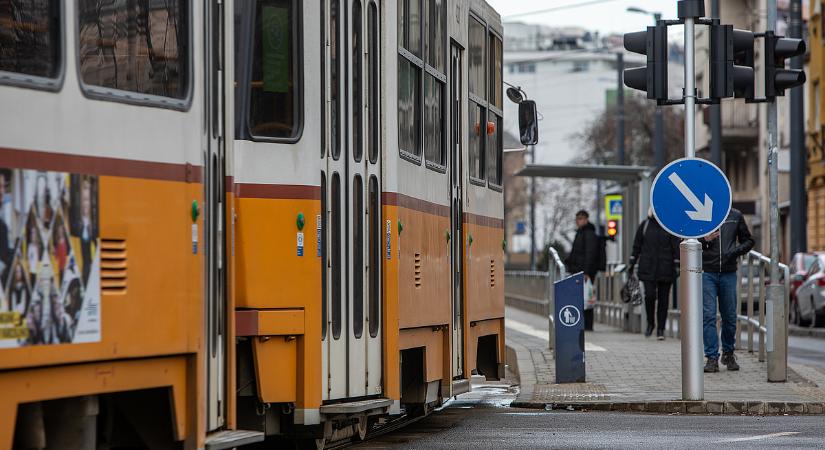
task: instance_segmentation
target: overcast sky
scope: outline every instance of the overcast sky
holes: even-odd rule
[[[664,19],[677,19],[677,0],[611,0],[596,4],[538,14],[507,17],[516,14],[525,13],[562,6],[593,2],[593,0],[487,0],[502,16],[503,21],[520,21],[530,23],[539,23],[554,26],[580,26],[590,30],[596,30],[603,34],[639,31],[652,24],[654,18],[638,13],[629,13],[625,10],[631,6],[641,8],[651,12],[661,12]],[[682,32],[680,28],[671,28],[670,32],[671,36],[676,37]]]

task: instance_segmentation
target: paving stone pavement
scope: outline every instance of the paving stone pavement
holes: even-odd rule
[[[529,403],[546,404],[573,402],[609,401],[615,403],[673,402],[681,399],[681,363],[679,339],[660,341],[597,324],[595,331],[586,333],[585,341],[606,350],[586,352],[586,373],[587,383],[578,385],[556,385],[553,352],[547,349],[547,340],[542,337],[543,318],[532,314],[507,308],[507,321],[506,340],[510,364],[515,365],[519,378],[521,390],[516,402],[522,405]],[[742,403],[741,408],[745,408],[744,402],[770,402],[791,404],[804,403],[819,403],[810,412],[821,410],[825,397],[825,372],[818,368],[799,365],[789,365],[789,381],[785,383],[768,383],[766,377],[766,363],[758,361],[757,355],[745,352],[736,352],[741,370],[730,373],[722,364],[718,373],[704,375],[706,401]]]

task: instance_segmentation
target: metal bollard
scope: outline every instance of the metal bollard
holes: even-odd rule
[[[682,400],[704,400],[704,383],[702,363],[703,350],[702,319],[703,310],[702,299],[702,253],[701,244],[695,239],[684,240],[680,245],[681,268],[680,273],[683,282],[680,287],[681,291],[679,296],[682,313],[680,323],[682,370]]]

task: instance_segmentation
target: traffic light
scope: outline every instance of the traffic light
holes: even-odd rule
[[[732,97],[754,99],[754,33],[750,31],[734,29],[732,25],[723,25],[715,24],[710,26],[710,97],[715,99]]]
[[[667,27],[663,25],[657,25],[649,28],[645,31],[624,34],[624,48],[630,52],[647,55],[647,66],[628,69],[624,70],[624,84],[631,88],[647,92],[647,99],[668,100],[668,64]]]
[[[607,225],[607,235],[608,239],[615,240],[616,237],[618,233],[618,221],[616,220],[608,220]]]
[[[778,96],[784,96],[786,90],[804,84],[807,79],[803,70],[785,69],[785,59],[803,55],[806,51],[806,46],[803,40],[790,38],[778,37],[772,32],[765,32],[765,59],[766,63],[765,80],[765,98],[772,99]]]

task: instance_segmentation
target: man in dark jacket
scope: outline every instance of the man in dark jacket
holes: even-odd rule
[[[672,283],[678,274],[679,254],[679,239],[664,230],[653,215],[651,210],[647,219],[641,223],[635,235],[632,253],[629,263],[631,273],[638,262],[638,279],[644,283],[645,305],[648,326],[645,333],[646,338],[651,336],[655,327],[657,334],[657,339],[664,340],[664,332],[668,311],[668,299]]]
[[[589,222],[589,215],[586,211],[582,210],[576,213],[576,221],[577,229],[570,253],[565,262],[568,273],[574,274],[579,272],[583,272],[585,277],[586,283],[592,283],[598,271],[598,260],[599,256],[598,251],[599,239],[596,233],[595,226]],[[593,326],[593,309],[587,307],[588,298],[585,298],[585,309],[584,313],[585,325],[585,330],[592,330]]]
[[[718,230],[702,238],[703,256],[703,324],[704,352],[707,359],[704,371],[708,373],[719,371],[719,338],[716,327],[717,317],[717,297],[718,299],[718,309],[722,319],[721,331],[722,349],[722,363],[726,365],[729,371],[739,370],[734,353],[736,336],[737,294],[737,274],[738,258],[748,253],[754,245],[754,241],[741,212],[732,208],[727,217]]]

